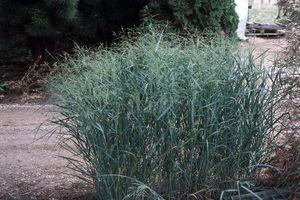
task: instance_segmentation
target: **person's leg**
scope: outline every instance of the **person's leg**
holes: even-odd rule
[[[247,21],[244,19],[240,19],[238,24],[238,28],[236,32],[239,39],[244,41],[245,40],[249,39],[245,36],[246,25]]]
[[[248,0],[235,0],[236,5],[235,9],[237,14],[239,18],[238,28],[237,28],[236,32],[237,36],[239,39],[244,41],[247,40],[246,35],[245,37],[246,26],[248,15]]]

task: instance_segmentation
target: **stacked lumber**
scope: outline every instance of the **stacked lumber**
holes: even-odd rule
[[[248,22],[247,24],[246,31],[246,35],[249,36],[284,36],[285,34],[285,26],[281,24],[275,23],[252,23]]]

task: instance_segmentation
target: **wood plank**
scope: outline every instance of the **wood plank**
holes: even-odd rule
[[[282,26],[277,24],[264,24],[256,23],[250,24],[251,23],[247,24],[247,28],[250,29],[259,29],[274,30],[283,30],[285,27]]]
[[[246,29],[246,35],[249,36],[281,36],[285,35],[285,26],[281,25],[282,24],[270,23],[263,23],[265,24],[259,23],[249,23],[248,21]]]

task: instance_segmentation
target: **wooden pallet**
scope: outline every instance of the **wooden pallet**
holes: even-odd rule
[[[284,36],[286,32],[285,30],[285,26],[280,24],[270,23],[263,24],[261,23],[247,23],[246,31],[246,35],[249,36],[262,36],[266,37],[271,36]]]

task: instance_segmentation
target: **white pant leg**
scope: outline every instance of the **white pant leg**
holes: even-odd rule
[[[245,36],[246,25],[248,16],[248,0],[235,0],[235,4],[236,4],[235,10],[237,14],[239,19],[238,28],[236,31],[238,38],[243,39],[247,38]]]

